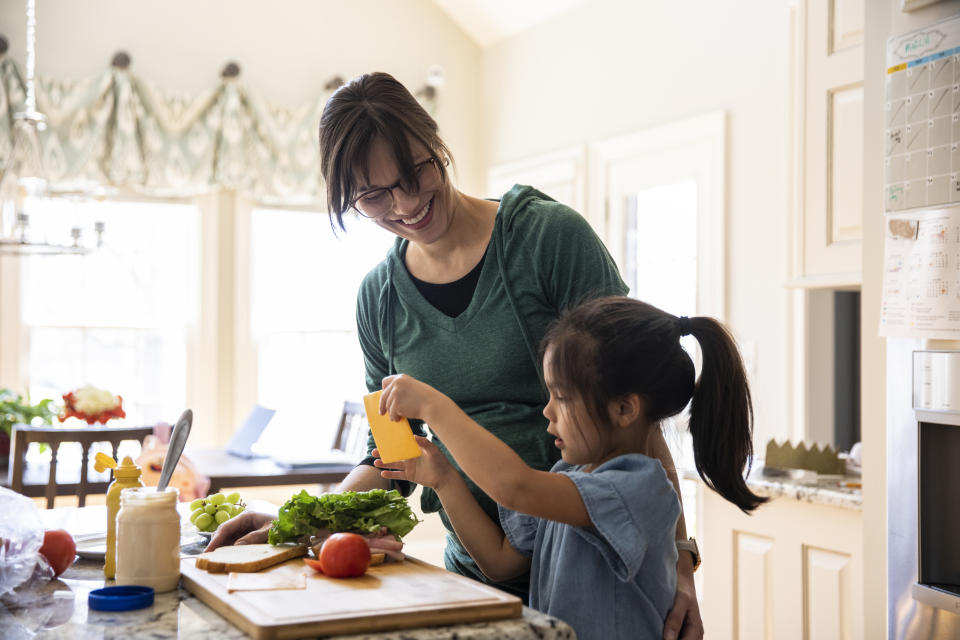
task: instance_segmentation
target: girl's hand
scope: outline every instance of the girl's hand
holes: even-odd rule
[[[420,457],[388,463],[384,463],[379,457],[378,449],[373,449],[372,454],[375,458],[374,465],[383,470],[380,476],[390,479],[406,480],[439,490],[449,477],[451,473],[456,473],[454,467],[439,449],[425,437],[415,436],[422,453]]]
[[[398,374],[386,377],[382,381],[383,391],[381,395],[379,407],[381,414],[389,414],[390,418],[395,421],[403,417],[421,419],[429,422],[428,414],[446,399],[444,395],[432,387],[405,374]]]

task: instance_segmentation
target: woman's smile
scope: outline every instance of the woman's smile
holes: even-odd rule
[[[427,226],[432,218],[433,205],[437,196],[433,196],[422,208],[415,216],[409,217],[402,217],[395,220],[401,223],[408,229],[417,230]]]

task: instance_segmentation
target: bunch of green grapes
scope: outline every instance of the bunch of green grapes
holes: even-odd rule
[[[237,491],[228,495],[221,493],[213,494],[204,498],[199,498],[190,503],[191,514],[190,520],[200,531],[209,532],[215,531],[219,525],[242,512],[246,506]]]

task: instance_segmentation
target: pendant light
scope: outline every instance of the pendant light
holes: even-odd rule
[[[13,223],[9,233],[0,238],[0,254],[24,255],[65,254],[87,254],[91,249],[82,244],[82,229],[76,226],[70,230],[71,242],[67,244],[55,244],[31,238],[30,219],[26,206],[31,198],[41,197],[49,193],[46,173],[44,169],[43,150],[39,135],[47,126],[46,117],[37,110],[35,83],[36,37],[36,13],[35,0],[26,0],[26,41],[25,98],[23,111],[14,114],[11,132],[11,144],[10,153],[0,169],[0,204],[5,214],[9,208],[13,213]],[[96,246],[101,247],[104,224],[98,221],[95,225]],[[86,194],[72,193],[76,197]]]

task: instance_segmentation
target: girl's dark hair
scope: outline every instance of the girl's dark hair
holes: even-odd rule
[[[592,300],[562,314],[548,331],[541,345],[541,353],[552,347],[551,376],[558,389],[579,395],[590,417],[599,425],[609,424],[608,405],[610,400],[636,393],[645,401],[646,417],[652,424],[679,413],[690,403],[689,429],[692,434],[696,469],[706,484],[747,513],[768,500],[756,495],[747,486],[742,472],[752,462],[752,401],[742,361],[734,340],[721,323],[709,317],[678,318],[643,302],[626,297],[606,297]],[[692,333],[701,346],[703,362],[700,378],[695,382],[695,365],[680,343],[680,336]]]
[[[359,170],[364,176],[368,176],[370,148],[378,137],[383,138],[392,151],[400,172],[402,187],[407,188],[413,187],[415,160],[411,152],[411,143],[419,143],[430,153],[445,183],[447,177],[446,165],[453,160],[451,153],[439,136],[437,123],[403,85],[387,73],[377,72],[358,76],[337,89],[328,99],[320,119],[319,134],[321,169],[326,184],[327,204],[332,226],[335,218],[338,225],[344,229],[342,216],[350,207],[356,195],[355,171]]]

